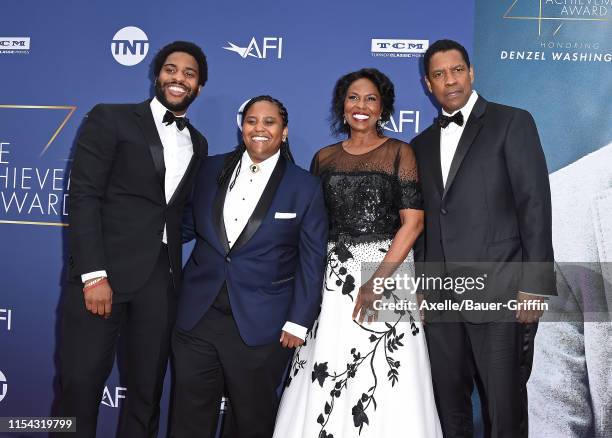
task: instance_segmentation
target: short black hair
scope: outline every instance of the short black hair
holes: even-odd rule
[[[429,72],[429,68],[431,57],[436,53],[441,52],[445,52],[451,50],[456,50],[460,52],[466,64],[468,69],[470,68],[470,62],[468,53],[464,46],[457,42],[453,40],[446,39],[442,39],[435,42],[429,46],[424,55],[423,59],[425,76],[428,76]]]
[[[206,56],[200,47],[192,42],[182,41],[175,41],[161,48],[156,54],[152,64],[154,76],[157,78],[168,56],[176,52],[184,52],[194,57],[198,65],[199,75],[199,85],[204,86],[208,78],[207,63]]]
[[[373,68],[364,68],[357,71],[351,72],[342,76],[336,83],[333,92],[330,118],[331,130],[334,135],[349,134],[350,130],[349,126],[344,123],[344,103],[348,89],[353,82],[360,79],[365,78],[371,81],[377,88],[382,100],[382,108],[381,119],[382,123],[389,121],[394,111],[394,103],[395,97],[394,86],[391,80],[383,73],[377,69]],[[382,134],[381,129],[378,124],[379,134]]]
[[[269,95],[262,95],[251,98],[244,107],[242,112],[242,116],[241,125],[243,122],[245,116],[252,105],[257,102],[264,101],[271,103],[276,105],[283,121],[283,127],[286,127],[288,124],[288,112],[286,108],[281,101]]]

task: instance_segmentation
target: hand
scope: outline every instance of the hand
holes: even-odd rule
[[[425,317],[425,310],[421,308],[422,303],[424,300],[424,294],[422,293],[417,293],[416,296],[417,300],[417,304],[419,311],[420,320],[422,325],[425,326],[426,322]]]
[[[377,313],[374,309],[373,304],[379,297],[373,292],[373,288],[370,282],[367,282],[360,287],[355,304],[352,316],[353,320],[357,319],[360,324],[367,318],[367,322],[370,323],[377,321]]]
[[[283,347],[286,348],[294,348],[303,345],[304,341],[300,338],[285,331],[282,331],[280,341]]]
[[[544,301],[543,297],[528,294],[520,291],[517,295],[517,303],[516,318],[519,323],[528,324],[537,322],[543,313],[543,306],[541,305]]]
[[[109,281],[103,281],[84,292],[85,305],[88,311],[96,315],[96,314],[102,316],[106,319],[110,318],[112,305],[112,290],[108,282]]]

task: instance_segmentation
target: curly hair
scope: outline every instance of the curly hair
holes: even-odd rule
[[[382,107],[381,122],[384,123],[390,120],[390,118],[394,111],[395,92],[393,83],[386,75],[377,69],[373,68],[364,68],[357,71],[351,72],[341,77],[336,83],[333,92],[330,115],[329,119],[331,127],[331,131],[333,135],[338,136],[345,134],[350,134],[350,127],[344,121],[344,104],[348,89],[354,81],[364,78],[370,80],[377,88],[382,100]],[[377,132],[382,136],[382,125],[377,123]]]
[[[207,62],[206,57],[201,48],[192,42],[182,41],[175,41],[159,49],[152,62],[153,75],[157,78],[168,56],[176,52],[184,52],[194,57],[198,65],[199,81],[198,80],[200,86],[204,86],[208,78]]]
[[[241,162],[242,156],[246,148],[244,141],[241,141],[240,143],[228,157],[217,179],[218,184],[221,185],[231,176],[235,167]],[[288,113],[283,103],[269,95],[260,95],[249,100],[242,111],[242,124],[244,121],[244,117],[248,112],[252,105],[258,102],[263,101],[269,102],[276,105],[278,109],[283,122],[283,127],[288,126]],[[294,159],[290,150],[288,137],[281,144],[280,153],[289,162],[294,163]]]

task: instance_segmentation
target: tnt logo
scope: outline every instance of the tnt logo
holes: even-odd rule
[[[392,132],[399,133],[404,132],[404,124],[413,125],[415,134],[419,132],[420,115],[420,111],[408,110],[400,110],[396,121],[392,115],[390,120],[383,125],[384,129]]]
[[[4,399],[7,393],[8,387],[7,380],[4,374],[0,370],[0,402]]]
[[[228,41],[228,47],[223,47],[223,49],[237,53],[244,59],[248,57],[252,57],[260,59],[264,59],[271,57],[275,54],[277,59],[282,59],[283,43],[283,38],[279,37],[264,37],[261,43],[258,43],[254,36],[246,47],[242,47]]]
[[[125,393],[128,389],[124,387],[116,387],[113,395],[107,386],[105,386],[102,397],[101,404],[113,408],[119,407],[119,399],[126,399]]]
[[[141,62],[147,55],[149,47],[148,37],[139,27],[129,26],[121,29],[114,35],[111,45],[111,51],[114,58],[117,62],[125,66],[134,66]]]
[[[12,310],[10,309],[1,309],[0,307],[0,322],[6,323],[7,330],[9,331],[11,330],[12,314]]]

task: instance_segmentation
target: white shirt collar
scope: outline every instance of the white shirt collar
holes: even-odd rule
[[[275,154],[269,157],[265,160],[257,164],[262,174],[271,174],[277,163],[280,156],[280,148]],[[254,164],[249,155],[247,150],[245,150],[242,157],[242,165],[243,171],[248,171],[249,167]]]
[[[442,109],[442,114],[446,116],[454,116],[457,112],[461,111],[463,116],[464,122],[467,122],[473,108],[478,98],[478,95],[474,89],[472,92],[468,100],[465,105],[461,108],[451,113],[449,113]]]
[[[166,111],[171,111],[165,107],[155,96],[151,101],[150,106],[154,119],[158,124],[161,124]],[[178,117],[185,117],[185,114],[181,116],[175,116]]]

